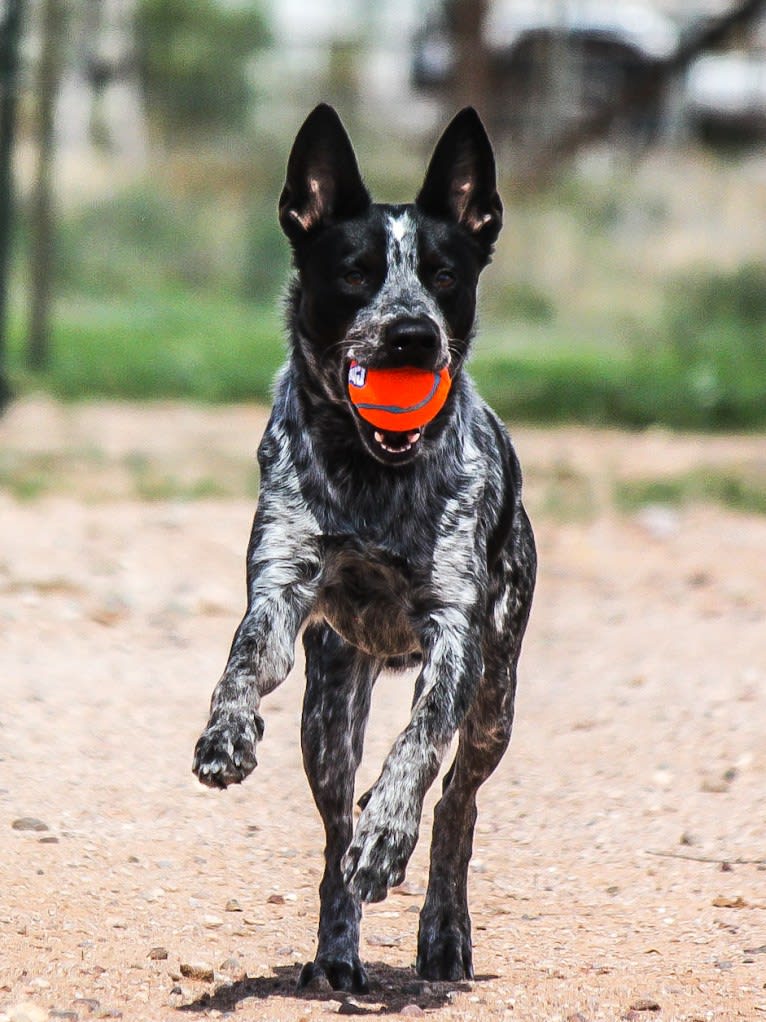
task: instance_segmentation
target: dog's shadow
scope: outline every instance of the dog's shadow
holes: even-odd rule
[[[422,1011],[443,1007],[449,1004],[455,992],[469,992],[473,985],[466,982],[433,982],[420,979],[412,968],[395,967],[379,962],[370,962],[370,992],[366,994],[349,994],[331,989],[328,984],[320,988],[296,989],[301,966],[276,966],[273,975],[254,977],[220,985],[212,992],[206,992],[191,1002],[178,1006],[178,1011],[185,1013],[233,1012],[239,1004],[248,1000],[261,1001],[277,997],[287,998],[296,1001],[341,1001],[340,1014],[367,1015],[399,1014],[408,1005],[417,1005]],[[478,982],[497,978],[490,975],[475,977]]]

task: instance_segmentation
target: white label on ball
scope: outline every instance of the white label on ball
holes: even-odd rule
[[[354,386],[360,388],[365,385],[367,373],[365,367],[358,364],[352,366],[349,372],[349,383]]]

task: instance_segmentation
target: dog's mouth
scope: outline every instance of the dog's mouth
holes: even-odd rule
[[[422,435],[421,430],[417,429],[409,432],[393,432],[374,429],[373,438],[376,444],[385,452],[390,455],[403,455],[412,451],[419,442]]]
[[[356,415],[356,423],[362,440],[370,454],[383,464],[394,466],[406,464],[418,455],[421,447],[423,434],[421,429],[410,430],[405,432],[382,430],[366,422]]]
[[[402,430],[385,429],[368,420],[350,400],[348,403],[358,430],[367,449],[377,460],[387,465],[400,465],[410,461],[420,453],[423,436],[423,426],[417,426]],[[346,381],[356,364],[352,362],[346,367],[345,376]],[[365,370],[356,370],[363,374]]]

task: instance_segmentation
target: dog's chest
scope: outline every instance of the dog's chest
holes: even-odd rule
[[[372,544],[363,544],[355,537],[332,537],[327,541],[316,610],[345,640],[373,656],[384,658],[418,651],[420,647],[412,626],[411,613],[421,587],[419,574],[407,560]]]

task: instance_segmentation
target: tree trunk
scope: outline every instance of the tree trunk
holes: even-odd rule
[[[13,204],[13,187],[12,162],[16,123],[17,91],[18,87],[19,43],[24,4],[23,0],[5,0],[5,16],[0,26],[0,412],[12,397],[7,376],[6,351],[7,305],[11,247]]]
[[[30,231],[30,314],[27,353],[27,363],[31,369],[42,369],[48,364],[50,353],[50,315],[53,283],[55,216],[54,210],[53,169],[55,154],[55,108],[61,72],[61,50],[64,34],[64,0],[44,0],[41,31],[42,41],[37,87],[37,167],[31,206]]]
[[[472,104],[486,119],[490,120],[490,64],[483,33],[488,7],[488,0],[451,0],[447,8],[447,18],[455,54],[454,75],[451,99],[456,109]]]

